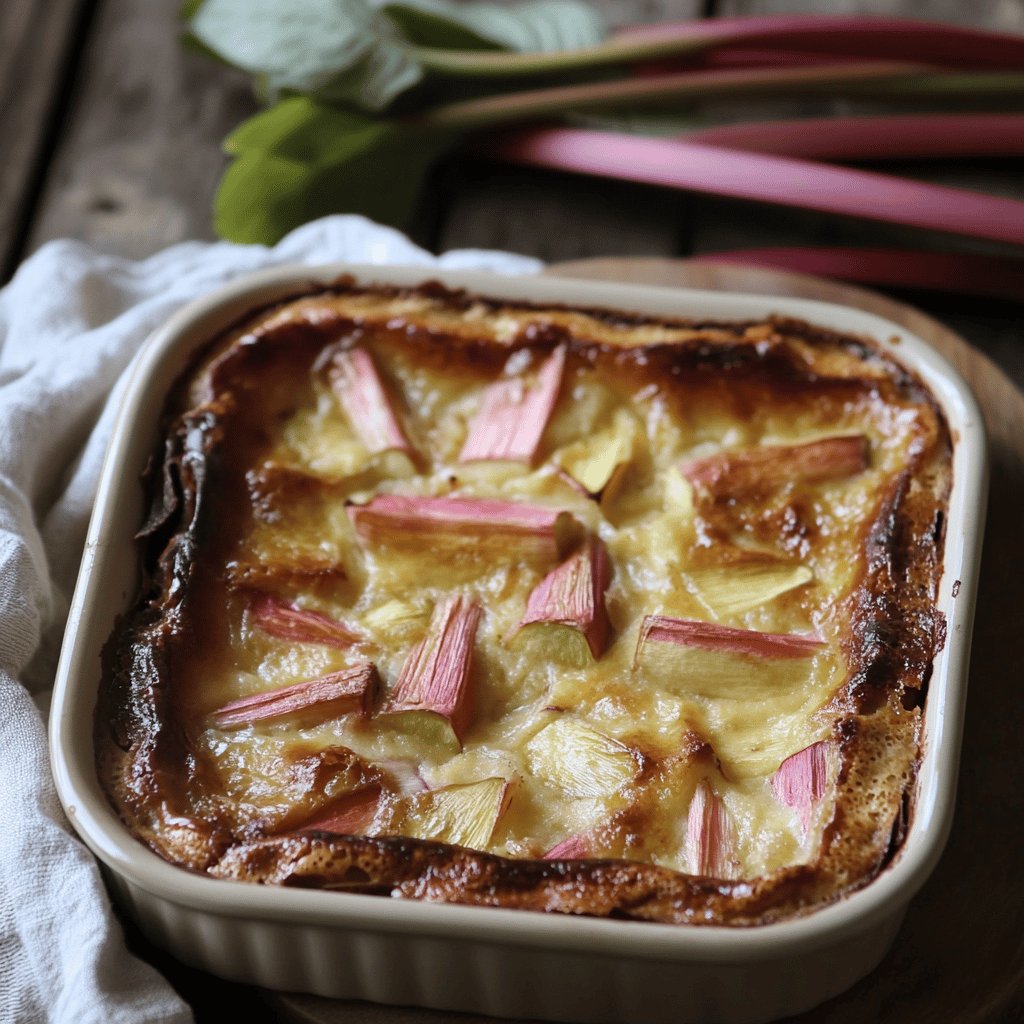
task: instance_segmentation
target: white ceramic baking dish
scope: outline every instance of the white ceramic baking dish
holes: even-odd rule
[[[53,767],[60,797],[75,828],[105,866],[117,897],[152,939],[185,961],[224,977],[283,990],[547,1020],[692,1024],[761,1022],[803,1011],[844,990],[876,966],[894,938],[906,908],[939,859],[953,816],[970,642],[986,495],[986,454],[982,417],[966,385],[928,345],[895,324],[869,314],[822,302],[530,277],[510,278],[409,268],[335,266],[282,268],[247,277],[184,309],[154,335],[137,359],[105,462],[59,666],[51,719]],[[416,284],[428,277],[490,296],[641,311],[655,315],[744,320],[780,313],[879,340],[926,381],[948,416],[955,440],[954,469],[939,606],[948,618],[948,642],[936,659],[926,707],[926,741],[911,827],[900,854],[866,889],[801,919],[747,929],[697,928],[424,903],[380,897],[249,885],[199,876],[166,863],[128,834],[103,795],[94,770],[92,723],[100,672],[100,651],[116,620],[134,600],[138,570],[133,535],[144,515],[139,475],[154,446],[166,391],[198,346],[249,309],[286,295],[308,280],[329,281],[344,272],[368,283]]]

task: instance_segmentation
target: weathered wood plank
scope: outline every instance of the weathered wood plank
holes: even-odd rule
[[[516,169],[469,161],[461,163],[461,171],[443,176],[441,227],[432,243],[439,249],[458,247],[506,248],[552,261],[573,259],[592,254],[667,255],[681,252],[681,241],[688,231],[690,197],[608,181]],[[700,17],[705,5],[699,0],[605,0],[596,4],[611,26]]]
[[[6,0],[0,7],[0,114],[0,136],[3,158],[0,162],[0,280],[4,279],[13,267],[20,241],[32,212],[37,180],[47,155],[48,141],[66,84],[64,70],[71,63],[77,36],[91,6],[90,0]]]
[[[246,78],[180,47],[179,0],[100,0],[70,111],[68,128],[51,168],[30,241],[30,249],[53,237],[68,236],[82,239],[112,253],[140,257],[185,238],[211,238],[210,201],[224,163],[219,144],[227,131],[256,108]]]

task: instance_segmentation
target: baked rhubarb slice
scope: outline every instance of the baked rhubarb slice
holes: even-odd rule
[[[589,537],[579,549],[544,577],[529,595],[525,612],[517,627],[517,631],[529,626],[533,632],[541,630],[554,632],[551,646],[567,655],[564,659],[579,664],[587,659],[580,659],[574,639],[582,637],[593,660],[599,658],[606,648],[610,631],[610,625],[604,599],[605,592],[610,582],[610,564],[605,545],[597,537]]]
[[[643,619],[635,658],[638,662],[649,644],[667,644],[772,659],[797,659],[810,657],[824,647],[824,641],[814,635],[796,634],[779,634],[736,628],[698,620],[681,619],[658,615],[648,615]]]
[[[814,578],[813,572],[804,565],[773,561],[754,561],[745,563],[727,563],[690,570],[687,574],[702,602],[717,616],[735,615],[767,603],[782,595],[805,585]]]
[[[329,362],[328,376],[333,389],[353,429],[369,453],[374,454],[393,450],[411,456],[412,447],[404,431],[370,354],[360,346],[336,350]]]
[[[477,552],[481,546],[506,556],[533,557],[553,562],[572,539],[575,521],[566,511],[553,507],[484,498],[409,496],[383,493],[365,504],[349,506],[348,513],[360,540],[370,548],[376,545],[410,547],[429,554],[432,549],[468,548]]]
[[[827,437],[797,445],[769,445],[737,451],[728,451],[681,463],[678,470],[693,485],[719,499],[738,499],[764,493],[790,482],[817,483],[847,478],[865,470],[869,463],[869,444],[864,434]]]
[[[726,807],[706,779],[701,779],[698,783],[688,810],[687,823],[687,857],[688,871],[692,874],[714,878],[730,878],[733,873],[734,840],[733,829]]]
[[[387,712],[394,714],[427,714],[441,718],[449,724],[459,742],[468,723],[471,709],[470,678],[471,661],[477,628],[481,617],[481,608],[477,601],[457,593],[435,608],[427,633],[406,658],[387,706]]]
[[[579,797],[606,797],[619,790],[636,777],[639,768],[636,756],[628,747],[574,717],[559,717],[541,729],[526,745],[527,762],[533,774],[557,785],[569,795]]]
[[[356,713],[367,714],[375,704],[379,689],[379,678],[375,667],[372,663],[364,661],[345,669],[316,678],[235,700],[216,710],[211,717],[212,723],[219,728],[233,728],[263,721],[280,719],[302,714],[314,714],[323,719]]]
[[[472,849],[486,849],[511,799],[513,786],[503,777],[492,777],[478,781],[441,787],[409,798],[405,803],[404,812],[395,823],[401,834],[455,844]]]
[[[479,460],[505,460],[532,465],[545,429],[557,402],[562,380],[566,355],[565,346],[559,346],[541,364],[533,384],[528,384],[521,374],[504,377],[488,386],[484,393],[481,407],[471,422],[459,459],[463,462]]]
[[[796,811],[801,821],[805,834],[809,828],[811,816],[815,807],[824,795],[828,781],[828,742],[818,741],[792,755],[784,760],[772,778],[772,790],[780,802]]]
[[[584,833],[580,833],[569,836],[562,840],[543,854],[541,858],[547,860],[568,859],[584,859],[591,855],[591,841],[588,835]]]
[[[344,623],[319,612],[302,609],[269,594],[259,592],[250,602],[248,610],[251,622],[263,632],[278,639],[323,645],[345,650],[362,639],[358,633]]]

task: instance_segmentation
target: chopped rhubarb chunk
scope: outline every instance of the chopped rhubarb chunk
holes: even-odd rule
[[[321,613],[302,609],[282,601],[270,594],[257,594],[248,607],[252,622],[262,631],[275,638],[322,645],[344,649],[359,641],[362,637],[345,624]]]
[[[436,607],[426,635],[407,657],[397,680],[388,708],[388,712],[430,712],[448,721],[459,738],[468,722],[470,667],[477,627],[481,616],[481,608],[474,600],[458,594]]]
[[[331,359],[328,375],[333,389],[358,437],[370,453],[389,451],[411,452],[411,445],[399,421],[370,354],[366,350],[358,347],[338,350]]]
[[[767,562],[731,563],[691,570],[688,574],[696,589],[702,602],[718,616],[738,614],[771,601],[785,593],[803,586],[814,578],[811,570],[802,565],[767,561]]]
[[[791,481],[814,483],[845,478],[863,471],[868,465],[868,441],[864,435],[848,435],[825,438],[799,445],[779,446],[764,446],[747,450],[722,452],[708,457],[684,462],[679,467],[680,473],[694,485],[720,498],[737,498],[766,491]]]
[[[698,784],[689,808],[687,822],[687,842],[688,870],[692,874],[716,878],[729,877],[732,873],[733,836],[731,824],[727,810],[706,779],[702,779]]]
[[[599,658],[607,645],[610,626],[603,596],[610,581],[610,564],[605,546],[597,537],[588,539],[580,549],[544,577],[529,595],[524,616],[519,623],[517,629],[534,624],[549,624],[571,628],[582,634],[594,659]]]
[[[367,713],[375,701],[379,686],[379,678],[375,666],[368,662],[360,662],[355,666],[327,675],[233,701],[213,713],[213,723],[220,728],[229,728],[266,720],[280,718],[316,709],[325,718],[358,712]]]
[[[724,626],[698,620],[677,619],[659,615],[648,615],[643,620],[637,650],[637,659],[647,643],[665,643],[772,659],[795,659],[808,657],[816,653],[825,645],[817,636],[798,634],[775,634]]]
[[[591,843],[589,837],[585,834],[575,834],[564,839],[542,855],[542,859],[548,860],[565,859],[582,859],[591,855]]]
[[[621,473],[634,455],[636,426],[632,416],[621,409],[615,413],[611,426],[592,434],[561,449],[555,458],[562,472],[569,476],[588,495],[599,496],[617,475]]]
[[[366,504],[349,506],[348,513],[359,537],[366,544],[412,545],[421,550],[448,545],[462,545],[476,551],[483,542],[507,554],[532,555],[547,559],[555,559],[570,539],[574,521],[566,511],[552,507],[490,499],[407,496],[384,494],[375,497]]]
[[[463,462],[478,460],[508,460],[530,464],[534,459],[544,431],[556,404],[562,380],[566,353],[565,346],[559,346],[544,362],[537,373],[535,383],[529,388],[520,376],[503,378],[491,384],[485,391],[482,405],[472,422],[459,458]]]
[[[828,776],[827,741],[818,741],[785,759],[772,778],[772,789],[780,802],[797,811],[805,832],[809,829],[812,811],[825,792]]]
[[[383,798],[383,792],[380,786],[370,786],[344,796],[325,811],[305,824],[302,831],[317,831],[345,835],[363,835],[369,831],[374,821]]]
[[[485,849],[490,841],[497,825],[508,806],[513,791],[510,783],[502,777],[493,777],[470,783],[451,785],[426,792],[409,798],[403,821],[398,822],[401,833],[417,838],[436,840],[474,849]]]
[[[637,761],[629,748],[575,718],[567,717],[557,719],[544,727],[526,745],[527,760],[531,773],[559,786],[569,795],[580,797],[607,797],[634,779],[638,771]]]

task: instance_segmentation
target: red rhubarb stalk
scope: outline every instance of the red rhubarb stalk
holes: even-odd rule
[[[719,497],[739,497],[745,493],[779,485],[791,481],[814,483],[842,479],[863,471],[868,466],[868,443],[865,435],[844,435],[819,439],[804,444],[779,446],[769,445],[737,451],[727,451],[703,458],[686,461],[679,466],[680,473],[693,484]]]
[[[776,634],[725,626],[698,620],[679,619],[658,615],[648,615],[643,619],[637,651],[638,656],[646,643],[665,643],[714,651],[776,659],[794,659],[805,658],[815,654],[825,645],[817,636],[800,634]]]
[[[318,612],[300,609],[269,594],[259,594],[250,602],[249,611],[252,622],[262,631],[276,638],[303,643],[313,643],[343,649],[359,641],[361,637],[344,623]]]
[[[982,297],[993,297],[1018,303],[1024,295],[1024,260],[969,253],[944,253],[921,250],[907,250],[784,247],[740,250],[699,255],[701,263],[719,263],[782,269],[878,286],[916,289]],[[1024,124],[1017,140],[1024,147]]]
[[[872,16],[773,15],[757,17],[718,18],[639,26],[622,30],[599,45],[571,51],[523,53],[464,51],[418,47],[416,57],[427,66],[450,75],[493,75],[506,77],[621,65],[657,59],[695,57],[732,47],[801,50],[817,53],[854,54],[864,57],[905,58],[956,67],[1024,68],[1024,38],[1014,34],[993,32],[939,23]]]
[[[522,555],[533,553],[541,557],[556,559],[572,520],[568,513],[557,508],[491,499],[404,496],[387,494],[376,497],[366,504],[349,506],[348,513],[359,538],[365,543],[414,543],[419,546],[432,542],[471,543],[488,540],[508,546],[507,551]]]
[[[374,665],[368,662],[361,662],[352,667],[320,677],[232,701],[212,714],[213,723],[220,728],[229,728],[288,716],[315,708],[326,718],[353,713],[368,713],[375,701],[379,686],[379,679]]]
[[[373,454],[391,450],[411,453],[411,445],[402,428],[370,354],[363,348],[340,349],[331,359],[329,373],[331,384],[353,428],[368,451]]]
[[[470,666],[476,632],[481,616],[481,607],[472,599],[458,593],[436,607],[426,635],[407,657],[395,685],[388,708],[389,712],[428,711],[446,719],[460,740],[468,721],[470,706],[469,696]]]
[[[364,835],[373,823],[381,803],[383,792],[380,786],[374,785],[344,796],[325,811],[304,825],[302,831],[314,831],[345,835]]]
[[[556,403],[561,385],[566,353],[565,346],[558,346],[544,362],[537,373],[534,385],[528,388],[520,376],[504,378],[494,382],[486,389],[481,407],[472,422],[459,461],[488,460],[506,460],[532,463],[542,436]]]
[[[682,136],[685,141],[719,147],[812,160],[844,161],[965,157],[1009,156],[1024,154],[1024,115],[1014,113],[982,114],[927,114],[805,119],[739,123],[702,129]]]
[[[697,786],[688,811],[687,834],[688,869],[691,874],[709,877],[725,877],[731,874],[732,841],[732,829],[727,810],[706,779],[702,779]]]
[[[805,832],[809,827],[811,813],[824,794],[828,779],[827,742],[819,741],[785,759],[772,778],[773,792],[780,802],[797,811]]]
[[[590,856],[590,841],[586,834],[575,834],[562,840],[542,855],[542,859],[548,860],[565,859],[582,859]]]
[[[518,625],[517,630],[534,623],[548,623],[566,626],[577,630],[583,635],[594,658],[599,658],[607,645],[610,626],[603,596],[610,581],[610,564],[605,546],[597,537],[589,539],[579,550],[545,576],[529,595],[524,615]]]
[[[650,138],[618,133],[566,128],[544,128],[491,137],[484,148],[486,155],[514,163],[571,171],[753,201],[758,201],[1017,244],[1024,243],[1024,201],[906,180],[875,172],[662,138]]]

